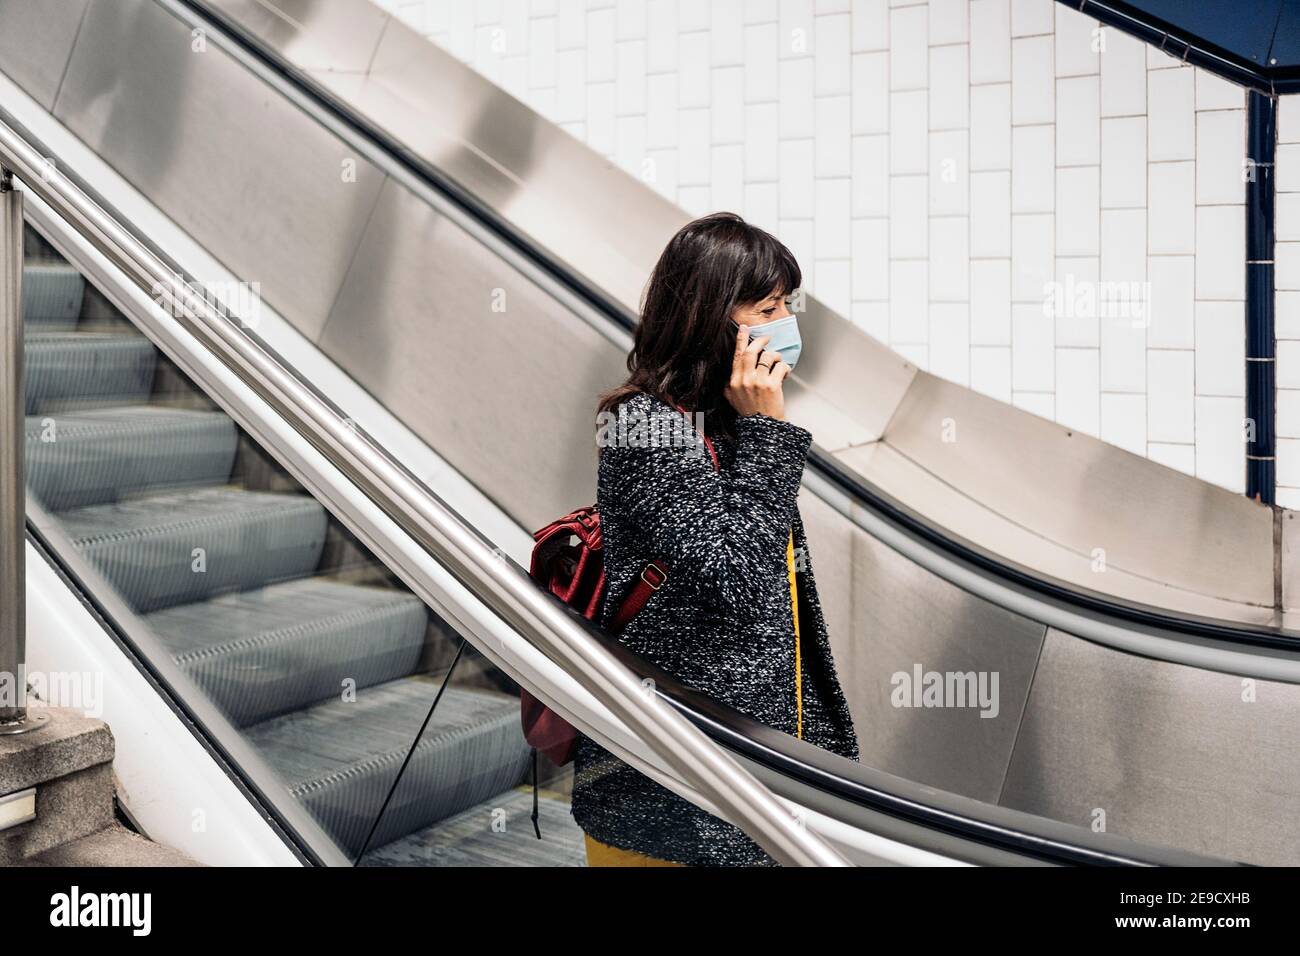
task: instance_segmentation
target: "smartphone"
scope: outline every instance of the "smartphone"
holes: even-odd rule
[[[728,319],[728,323],[734,335],[739,333],[739,324],[733,319]],[[749,332],[749,337],[751,341],[754,337],[754,330],[752,327]]]

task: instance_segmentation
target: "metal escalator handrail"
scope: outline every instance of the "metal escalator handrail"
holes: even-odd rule
[[[786,865],[848,865],[842,856],[788,813],[772,793],[682,716],[645,693],[638,679],[601,646],[589,624],[543,591],[417,479],[274,357],[255,335],[221,313],[115,219],[51,165],[34,145],[8,125],[0,122],[0,166],[11,171],[89,243],[160,304],[211,353],[261,397],[483,603],[584,685],[679,775],[754,838],[775,860]]]

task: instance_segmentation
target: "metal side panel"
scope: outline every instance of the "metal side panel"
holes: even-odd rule
[[[0,4],[0,67],[46,109],[52,109],[89,0],[3,0]]]
[[[1281,524],[1281,572],[1282,604],[1283,608],[1293,611],[1300,608],[1300,521],[1296,521],[1299,512],[1283,509]]]
[[[1300,706],[1300,686],[1260,681],[1124,654],[1050,628],[1001,800],[1005,806],[1090,827],[1103,811],[1106,831],[1142,841],[1258,864],[1296,864],[1300,840],[1300,756],[1293,718]]]
[[[988,802],[997,801],[1045,631],[1043,625],[994,606],[938,578],[860,530],[852,528],[852,622],[849,642],[835,644],[840,677],[858,726],[862,763],[901,777]],[[954,695],[928,699],[923,693],[929,673],[974,675],[976,693],[962,700]],[[989,694],[986,708],[977,705],[980,675]]]
[[[1272,510],[1238,495],[928,374],[919,373],[883,438],[888,444],[943,481],[1015,523],[1087,556],[1103,548],[1106,564],[1172,586],[1219,598],[1271,607],[1273,603]]]
[[[807,488],[802,488],[799,495],[798,505],[808,540],[809,560],[815,574],[819,598],[837,661],[853,654],[853,535],[851,523],[844,520],[842,514]]]
[[[1184,614],[1266,628],[1277,621],[1273,608],[1224,600],[1188,590],[1175,588],[1162,581],[1131,573],[1111,562],[1100,563],[1093,554],[1075,551],[1011,520],[971,498],[900,453],[886,442],[876,442],[839,453],[835,458],[864,478],[879,493],[906,504],[932,526],[944,529],[944,535],[1011,564],[1040,579],[1054,580],[1083,592],[1100,592],[1141,605],[1172,608]]]
[[[816,586],[838,675],[850,709],[861,748],[873,732],[852,685],[857,683],[854,669],[860,656],[857,644],[857,631],[853,628],[854,579],[853,529],[840,512],[806,488],[799,493],[798,504],[808,541],[808,561],[815,575]]]
[[[92,0],[54,112],[68,127],[245,282],[258,283],[261,295],[307,335],[314,336],[324,322],[380,189],[384,175],[215,45],[192,36],[187,26],[151,0]]]
[[[384,188],[355,260],[318,344],[381,402],[524,527],[533,528],[595,498],[595,396],[621,381],[623,353],[612,343],[455,224],[390,180]]]

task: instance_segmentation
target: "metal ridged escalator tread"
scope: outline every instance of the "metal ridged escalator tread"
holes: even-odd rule
[[[234,424],[224,413],[146,405],[133,405],[80,410],[65,414],[39,414],[26,417],[27,487],[51,512],[112,501],[144,489],[219,483],[228,480],[239,439]]]
[[[359,853],[373,819],[373,809],[382,802],[410,748],[412,728],[419,726],[439,689],[436,679],[408,678],[389,682],[358,694],[356,701],[332,701],[261,723],[248,731],[248,738],[271,763],[332,836],[353,853]],[[445,689],[369,847],[373,848],[411,833],[500,794],[519,783],[528,768],[529,749],[520,746],[518,698],[504,693],[451,686]],[[366,730],[365,736],[357,734],[357,722]]]
[[[24,264],[22,287],[22,308],[25,327],[28,331],[70,329],[76,326],[82,307],[85,287],[84,278],[68,264],[56,261],[29,261]]]
[[[231,719],[241,727],[340,695],[340,675],[348,675],[359,689],[412,673],[417,668],[423,644],[426,617],[423,604],[410,593],[341,583],[323,578],[304,578],[153,612],[145,619],[182,668],[219,704]]]
[[[147,395],[155,372],[156,352],[151,343],[141,336],[106,332],[55,331],[51,332],[29,332],[25,338],[25,366],[27,413],[32,415],[56,400],[64,406],[79,400],[94,399],[101,405],[110,400],[115,404],[130,402],[133,397]]]
[[[139,613],[193,601],[202,601],[227,590],[244,590],[313,573],[324,545],[327,520],[323,507],[309,496],[219,487],[153,495],[69,510],[60,514],[62,526],[76,548],[92,562]]]

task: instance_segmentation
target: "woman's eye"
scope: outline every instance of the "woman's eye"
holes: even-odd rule
[[[771,315],[775,312],[775,307],[773,307],[768,309],[762,310],[764,315]]]

